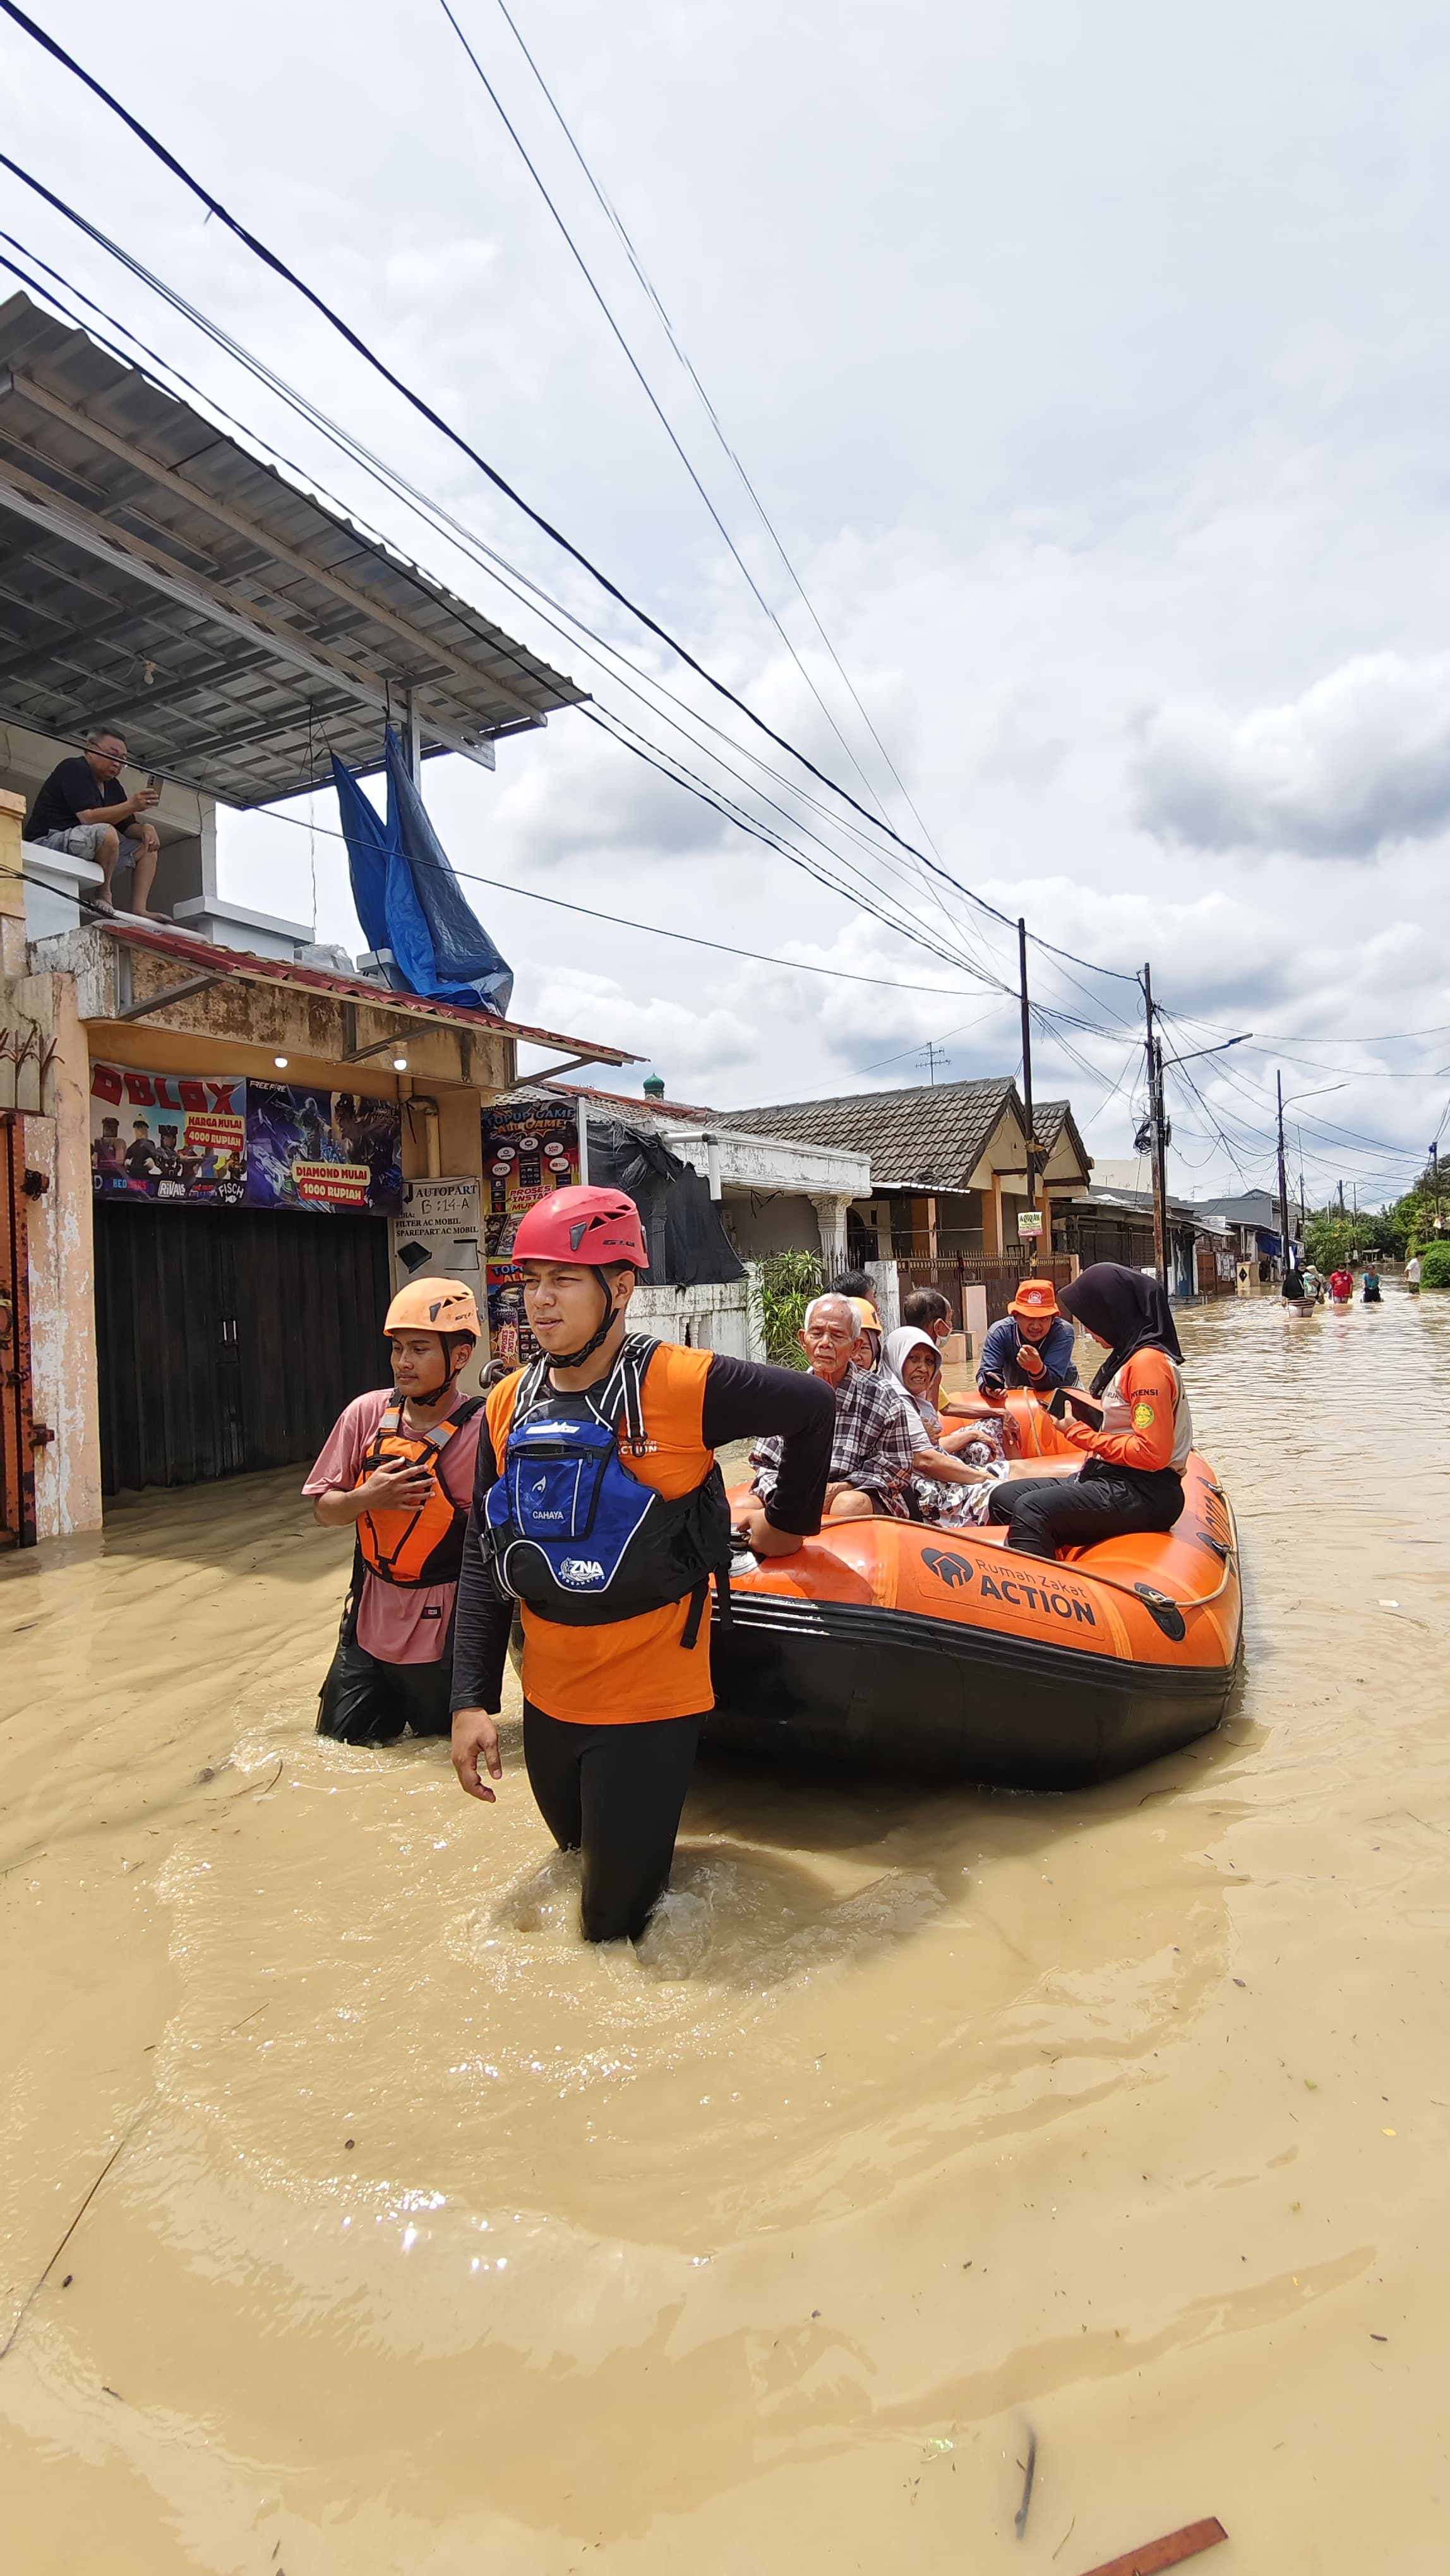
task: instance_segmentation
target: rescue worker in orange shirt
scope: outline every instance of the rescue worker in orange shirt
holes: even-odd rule
[[[1009,1544],[1021,1553],[1052,1559],[1060,1546],[1088,1546],[1128,1533],[1169,1530],[1184,1510],[1183,1476],[1193,1442],[1192,1420],[1181,1371],[1182,1354],[1168,1299],[1156,1277],[1115,1264],[1094,1264],[1059,1293],[1058,1306],[1109,1351],[1091,1386],[1091,1398],[1104,1398],[1101,1409],[1067,1388],[1057,1390],[1048,1407],[1067,1441],[1087,1454],[1085,1467],[1074,1478],[1040,1478],[998,1485],[990,1499],[989,1519],[1009,1526]]]
[[[393,1387],[361,1395],[345,1408],[304,1485],[319,1524],[356,1530],[354,1566],[339,1642],[319,1699],[318,1732],[349,1743],[375,1745],[413,1735],[450,1733],[454,1609],[481,1427],[482,1398],[461,1396],[457,1379],[482,1334],[474,1297],[465,1283],[426,1276],[410,1281],[390,1303],[383,1326],[391,1348]]]
[[[502,1769],[496,1724],[514,1600],[522,1602],[525,1764],[538,1806],[561,1848],[582,1851],[582,1927],[586,1940],[638,1938],[666,1885],[702,1718],[711,1709],[708,1597],[713,1577],[727,1612],[731,1515],[713,1451],[726,1442],[766,1432],[785,1436],[779,1477],[754,1544],[759,1555],[789,1555],[819,1529],[836,1418],[832,1392],[813,1377],[629,1334],[628,1307],[648,1258],[638,1209],[621,1190],[582,1186],[554,1190],[520,1220],[512,1255],[523,1271],[526,1318],[545,1355],[490,1390],[460,1582],[454,1664],[453,1759],[463,1788],[491,1804]]]

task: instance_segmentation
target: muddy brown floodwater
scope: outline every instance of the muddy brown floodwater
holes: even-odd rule
[[[1288,1322],[1272,1303],[1229,1303],[1185,1320],[1199,1438],[1233,1490],[1248,1565],[1247,1681],[1220,1735],[1107,1791],[1030,1799],[838,1774],[702,1762],[671,1896],[641,1950],[585,1951],[509,1732],[501,1808],[464,1801],[440,1744],[369,1753],[318,1743],[310,1727],[347,1561],[343,1539],[311,1528],[289,1475],[145,1500],[114,1512],[102,1551],[8,1565],[1,1581],[5,2108],[0,2123],[0,2463],[8,2566],[118,2576],[478,2576],[769,2576],[1081,2570],[1183,2523],[1217,2513],[1232,2545],[1207,2564],[1269,2576],[1443,2565],[1449,2140],[1450,1722],[1447,1695],[1450,1299],[1390,1292],[1383,1310]],[[1015,2531],[1031,2437],[1038,2461],[1025,2533]]]

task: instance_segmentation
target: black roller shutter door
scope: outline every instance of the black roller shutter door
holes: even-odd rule
[[[302,1217],[260,1212],[100,1205],[96,1209],[96,1289],[103,1491],[110,1493],[151,1485],[180,1485],[311,1460],[347,1401],[388,1378],[381,1326],[388,1298],[387,1221],[365,1216]]]

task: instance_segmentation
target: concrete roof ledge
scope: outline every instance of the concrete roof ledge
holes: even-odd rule
[[[662,1123],[661,1131],[673,1151],[702,1171],[706,1167],[712,1147],[718,1157],[718,1176],[722,1187],[743,1187],[779,1193],[817,1194],[849,1198],[868,1197],[872,1189],[869,1156],[782,1136],[756,1135],[731,1125],[703,1122]]]

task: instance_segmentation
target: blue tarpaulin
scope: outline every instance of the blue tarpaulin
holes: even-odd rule
[[[334,755],[333,770],[358,917],[372,950],[390,952],[394,963],[387,973],[393,987],[503,1017],[508,1010],[513,984],[512,972],[474,915],[405,766],[396,734],[388,727],[384,739],[389,808],[384,822],[345,766]]]

